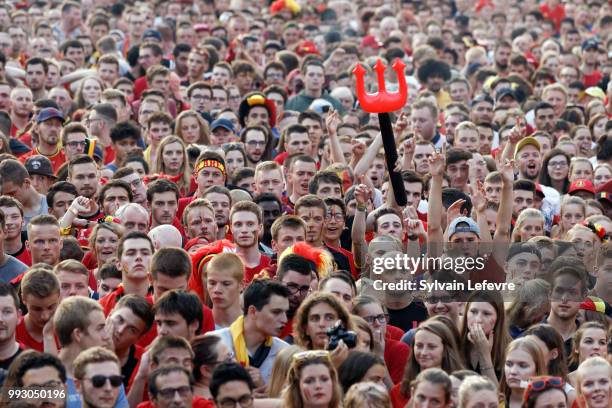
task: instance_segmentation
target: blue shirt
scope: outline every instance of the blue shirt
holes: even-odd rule
[[[72,378],[67,378],[67,389],[66,408],[82,408],[82,401],[81,396],[78,392]],[[114,408],[129,408],[129,406],[127,398],[123,384],[122,383],[120,390],[117,401],[116,402]]]

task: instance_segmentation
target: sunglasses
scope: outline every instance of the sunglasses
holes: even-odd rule
[[[533,392],[541,392],[551,388],[563,389],[565,384],[562,378],[558,377],[545,376],[543,377],[538,377],[533,379],[529,382],[525,391],[524,397],[524,401],[527,401]]]
[[[300,352],[293,355],[293,360],[296,361],[301,361],[319,358],[325,358],[329,359],[330,355],[329,351],[325,350],[310,350],[308,351]]]
[[[104,386],[108,380],[113,388],[119,387],[123,382],[123,376],[119,375],[103,376],[105,375],[96,375],[88,379],[95,388],[100,388]]]

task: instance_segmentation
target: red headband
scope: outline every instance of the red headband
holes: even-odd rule
[[[206,159],[197,164],[197,165],[194,171],[196,174],[200,172],[203,168],[207,167],[211,167],[219,169],[225,177],[226,175],[225,168],[224,164],[217,160],[211,159]]]

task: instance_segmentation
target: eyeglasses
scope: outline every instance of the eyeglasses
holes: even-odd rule
[[[221,408],[233,408],[239,406],[243,408],[247,408],[252,406],[253,400],[253,396],[249,394],[246,394],[237,399],[229,398],[225,398],[217,402],[217,406]]]
[[[141,184],[142,186],[142,180],[139,178],[137,178],[132,181],[128,183],[131,187],[136,188],[138,188]]]
[[[211,99],[210,96],[202,95],[193,95],[192,94],[191,99],[198,101],[199,100],[209,100]]]
[[[67,141],[66,146],[71,148],[86,147],[87,143],[87,141],[85,140],[83,141],[76,141],[68,142]]]
[[[299,291],[299,294],[303,296],[307,295],[310,291],[310,286],[300,286],[290,283],[286,284],[287,290],[288,288],[291,294],[292,295],[296,295]]]
[[[107,380],[110,381],[111,386],[115,388],[119,387],[123,381],[123,376],[119,375],[103,376],[105,375],[97,375],[86,379],[90,381],[95,388],[101,388],[106,384]]]
[[[162,399],[169,400],[171,399],[178,393],[181,398],[187,398],[191,394],[193,390],[190,386],[182,386],[175,388],[166,388],[158,390],[158,394]]]
[[[567,166],[567,162],[565,161],[559,162],[549,162],[548,165],[550,167],[558,167],[563,168]]]
[[[562,378],[558,377],[545,376],[543,377],[537,377],[531,380],[528,384],[526,390],[524,394],[524,401],[528,401],[530,397],[532,392],[540,392],[551,388],[564,389],[565,384]]]
[[[293,355],[293,360],[296,361],[301,361],[319,358],[325,358],[329,359],[330,355],[329,351],[325,350],[307,350],[309,351],[300,352]]]
[[[362,317],[367,323],[371,325],[377,322],[380,324],[384,324],[388,322],[389,318],[389,314],[378,314],[380,315]]]
[[[332,219],[336,221],[337,222],[344,220],[344,215],[341,213],[329,213],[325,216],[327,216],[327,218],[331,220]]]
[[[426,297],[425,301],[430,304],[445,303],[451,303],[454,299],[450,296],[437,296],[431,295]]]

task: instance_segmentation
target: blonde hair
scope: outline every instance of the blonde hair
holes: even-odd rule
[[[369,382],[361,382],[352,385],[349,389],[345,396],[343,408],[360,408],[364,407],[373,408],[391,408],[392,406],[388,391],[383,387],[381,385]]]
[[[96,255],[96,247],[95,242],[97,238],[98,233],[102,230],[107,230],[111,232],[117,236],[117,240],[121,239],[124,233],[124,229],[122,225],[118,223],[114,222],[103,222],[96,225],[88,238],[89,247]]]
[[[206,266],[207,275],[212,269],[217,270],[226,274],[235,280],[241,285],[243,281],[245,272],[245,267],[240,257],[234,253],[220,253],[222,254],[215,255]]]
[[[533,208],[529,208],[523,210],[519,215],[516,220],[515,227],[512,233],[511,242],[521,242],[520,232],[523,225],[527,219],[537,219],[542,222],[542,227],[544,230],[545,222],[545,218],[541,211]]]
[[[589,321],[583,323],[575,333],[572,339],[572,348],[571,353],[568,359],[568,365],[581,364],[579,352],[579,347],[583,337],[586,330],[590,329],[594,329],[603,331],[605,335],[607,345],[610,337],[607,329],[602,323],[595,321]]]
[[[289,371],[294,355],[301,352],[306,351],[301,347],[296,345],[292,345],[283,349],[276,355],[268,386],[268,398],[280,398],[286,383],[288,371]]]
[[[469,400],[472,396],[476,395],[482,391],[489,391],[494,392],[497,396],[498,392],[497,386],[489,379],[481,376],[474,375],[468,377],[464,379],[459,388],[458,393],[459,408],[465,408],[468,404]]]
[[[98,76],[86,76],[80,83],[75,94],[75,102],[78,109],[88,108],[85,101],[83,97],[83,91],[85,84],[88,80],[92,79],[98,82],[100,86],[100,100],[102,96],[102,92],[106,89],[103,82]]]
[[[607,367],[608,371],[608,377],[612,377],[612,365],[605,359],[601,357],[597,356],[598,357],[591,357],[583,361],[579,366],[576,372],[576,389],[579,396],[582,395],[582,381],[586,372],[593,368],[598,367]]]
[[[87,365],[94,363],[113,362],[117,364],[117,367],[120,371],[120,363],[117,357],[113,352],[101,347],[93,347],[83,351],[78,355],[74,361],[74,375],[76,379],[83,380],[85,375]]]
[[[538,345],[535,340],[529,337],[523,337],[512,340],[506,348],[504,362],[511,351],[520,350],[528,353],[533,361],[535,366],[533,377],[547,375],[548,370],[546,361],[541,348]],[[509,398],[511,390],[506,383],[506,377],[505,370],[503,370],[500,382],[500,392],[503,392],[507,398]]]

